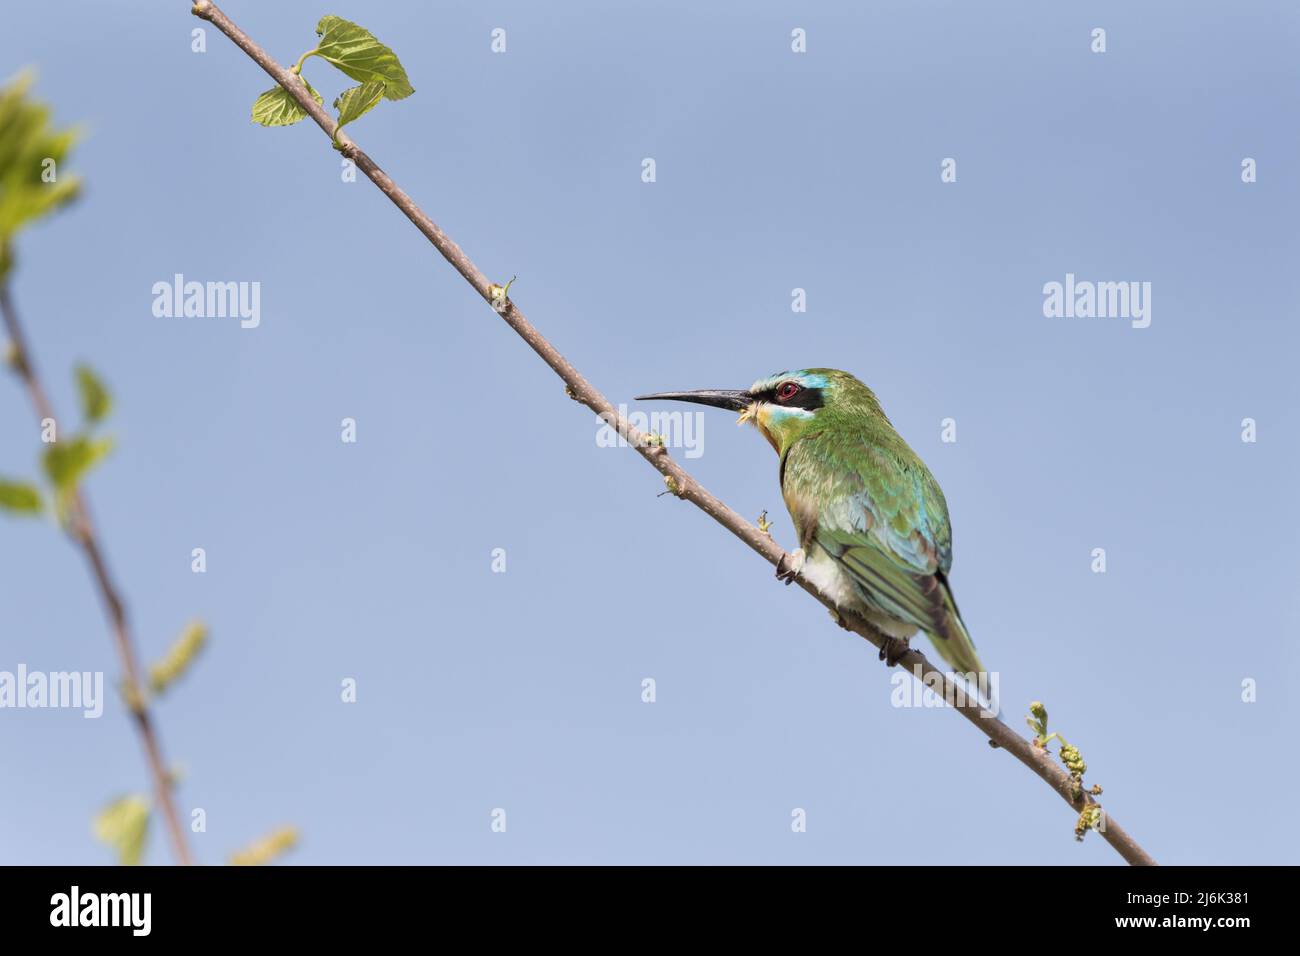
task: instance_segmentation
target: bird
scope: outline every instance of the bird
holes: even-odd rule
[[[910,638],[922,630],[947,664],[962,675],[986,673],[960,613],[947,577],[952,563],[952,533],[946,501],[937,480],[891,424],[874,392],[850,373],[825,367],[780,372],[754,382],[748,389],[699,389],[637,396],[637,401],[677,400],[741,412],[738,424],[752,423],[779,454],[781,490],[801,546],[777,567],[777,576],[789,584],[799,575],[813,585],[835,605],[865,618],[888,638],[880,656],[892,665],[908,650]]]

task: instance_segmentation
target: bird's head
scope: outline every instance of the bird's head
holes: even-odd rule
[[[880,404],[870,389],[849,373],[834,369],[814,368],[783,372],[758,380],[746,390],[710,389],[659,393],[637,397],[637,401],[674,400],[715,406],[741,412],[738,424],[753,423],[781,455],[799,438],[820,428],[833,419],[857,414],[884,417]]]

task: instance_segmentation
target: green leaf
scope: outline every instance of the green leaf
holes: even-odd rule
[[[361,83],[379,82],[385,85],[383,96],[393,101],[408,97],[414,92],[406,73],[394,52],[359,25],[332,15],[327,15],[320,20],[316,29],[320,39],[315,54],[331,63],[347,75]]]
[[[292,125],[307,117],[307,113],[291,95],[282,87],[277,85],[259,95],[252,108],[252,121],[268,127]],[[299,77],[309,93],[317,104],[323,104],[323,99],[304,78]]]
[[[27,96],[33,74],[25,72],[0,89],[0,274],[7,270],[11,262],[11,240],[21,227],[52,212],[73,200],[80,192],[80,180],[63,169],[64,161],[81,134],[75,129],[55,130],[51,125],[51,111],[47,106],[32,100]]]
[[[231,866],[259,866],[268,864],[297,845],[300,839],[300,834],[297,828],[292,826],[283,826],[247,847],[231,855],[229,862]]]
[[[140,863],[146,841],[151,807],[149,799],[142,795],[136,794],[116,799],[97,814],[92,825],[93,832],[96,838],[112,847],[117,853],[121,865],[134,866]]]
[[[383,96],[385,88],[384,84],[379,82],[370,82],[345,90],[334,102],[334,106],[339,112],[338,124],[341,127],[359,118],[379,103]]]
[[[182,634],[169,649],[165,657],[150,667],[150,686],[155,694],[161,695],[186,672],[206,643],[208,632],[206,625],[196,621],[189,624]]]
[[[76,435],[71,440],[52,443],[46,451],[43,462],[46,474],[52,485],[60,492],[71,491],[85,474],[105,457],[112,448],[112,440],[108,438],[93,440],[85,435]]]
[[[30,483],[13,481],[0,478],[0,510],[22,515],[32,515],[39,514],[43,509],[43,502],[39,491],[36,486]]]
[[[84,418],[91,423],[98,423],[108,416],[112,406],[111,396],[103,383],[89,366],[82,364],[75,369]]]

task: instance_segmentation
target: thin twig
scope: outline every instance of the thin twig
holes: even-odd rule
[[[669,456],[664,446],[651,443],[535,329],[513,302],[494,300],[489,281],[473,262],[349,136],[307,92],[299,78],[280,65],[240,29],[211,0],[195,0],[191,12],[215,26],[269,74],[414,225],[442,255],[566,384],[568,394],[612,425],[633,448],[672,483],[676,494],[700,508],[772,564],[780,566],[786,554],[774,541],[708,491]],[[930,686],[942,685],[943,700],[956,702],[953,707],[980,730],[993,745],[1013,755],[1055,790],[1077,813],[1095,802],[1087,792],[1076,798],[1074,781],[1051,757],[997,718],[982,716],[982,708],[946,674],[936,669],[919,650],[909,650],[897,660]],[[1100,834],[1132,865],[1154,865],[1154,859],[1108,814]],[[806,580],[797,581],[810,594],[838,615],[846,627],[880,648],[888,639],[864,620],[840,610]]]
[[[74,489],[69,501],[66,528],[70,538],[80,547],[90,567],[111,627],[123,674],[123,693],[144,748],[157,806],[161,812],[176,861],[189,866],[193,861],[173,799],[171,785],[156,729],[144,698],[139,677],[140,670],[123,601],[110,573],[97,537],[86,500],[79,489]],[[38,375],[6,281],[0,281],[0,313],[12,345],[12,363],[23,381],[39,419],[58,421]]]

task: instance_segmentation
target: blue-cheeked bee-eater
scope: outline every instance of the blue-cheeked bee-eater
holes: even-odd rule
[[[753,423],[779,454],[781,489],[801,545],[777,574],[790,583],[796,574],[806,578],[839,607],[860,615],[892,639],[881,655],[893,662],[918,630],[924,631],[947,663],[960,674],[984,671],[957,607],[947,577],[952,561],[951,529],[944,495],[928,468],[891,425],[874,393],[853,375],[836,369],[816,368],[781,373],[759,380],[746,390],[707,389],[640,396],[637,400],[677,400],[741,411],[740,423]]]

